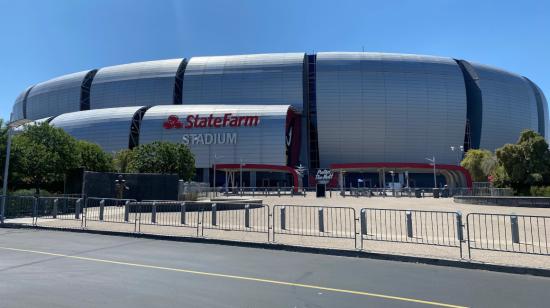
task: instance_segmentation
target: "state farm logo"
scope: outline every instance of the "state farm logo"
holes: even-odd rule
[[[163,123],[163,127],[166,129],[178,128],[178,129],[183,127],[183,123],[178,119],[180,118],[174,115],[170,115],[167,120]]]
[[[170,115],[163,124],[164,129],[179,129],[184,128],[188,129],[195,128],[211,128],[234,127],[256,127],[260,122],[260,116],[234,116],[230,113],[227,113],[222,116],[214,116],[212,113],[208,116],[192,115],[188,115],[185,119],[181,120],[177,115]]]

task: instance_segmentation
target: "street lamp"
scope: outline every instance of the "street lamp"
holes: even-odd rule
[[[457,165],[460,165],[460,156],[463,156],[460,154],[464,152],[464,146],[462,145],[458,146],[450,146],[451,151],[455,152],[456,149],[457,155]]]
[[[26,119],[20,119],[7,124],[8,131],[7,132],[7,140],[6,155],[4,171],[3,184],[3,193],[2,191],[3,196],[0,209],[0,221],[2,224],[4,220],[5,206],[5,202],[7,194],[8,179],[9,171],[9,163],[11,150],[12,134],[14,129],[21,126],[33,121]]]
[[[394,175],[395,173],[392,169],[390,172],[392,179],[392,196],[395,196],[395,188]]]
[[[437,188],[436,173],[436,159],[434,155],[432,158],[433,159],[427,158],[424,159],[428,160],[433,167],[434,186],[434,188]]]
[[[241,196],[243,192],[243,161],[241,157],[240,162],[240,182]]]

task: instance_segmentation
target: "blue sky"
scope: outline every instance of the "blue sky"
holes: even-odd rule
[[[8,119],[14,99],[28,86],[63,74],[110,65],[147,60],[196,56],[271,52],[362,51],[401,52],[448,56],[497,66],[528,77],[540,86],[548,98],[550,94],[550,1],[468,1],[464,0],[398,1],[311,1],[289,0],[264,1],[256,0],[239,1],[205,0],[196,1],[142,0],[34,0],[0,0],[0,117]]]

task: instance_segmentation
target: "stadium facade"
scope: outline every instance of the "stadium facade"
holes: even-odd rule
[[[186,143],[196,156],[198,181],[211,181],[214,164],[220,172],[228,172],[232,180],[244,170],[243,181],[245,186],[298,185],[296,166],[301,165],[311,172],[319,168],[330,168],[339,173],[341,182],[347,185],[386,186],[391,171],[401,185],[424,185],[432,168],[426,159],[435,157],[439,182],[462,186],[470,184],[468,174],[456,164],[464,150],[479,148],[493,150],[507,143],[514,143],[523,129],[533,129],[548,139],[550,133],[546,98],[540,88],[528,78],[496,68],[463,60],[433,56],[363,52],[321,52],[316,54],[288,53],[198,57],[134,63],[95,69],[62,76],[31,86],[21,93],[14,104],[11,120],[26,119],[49,122],[77,138],[97,143],[109,153],[160,140]],[[226,177],[216,176],[218,186],[224,183]]]

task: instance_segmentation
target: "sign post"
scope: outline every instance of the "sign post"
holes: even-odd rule
[[[318,169],[315,178],[317,183],[316,188],[316,197],[326,197],[326,184],[330,182],[333,176],[333,172],[329,169]]]

